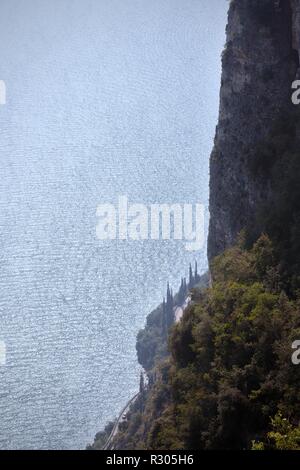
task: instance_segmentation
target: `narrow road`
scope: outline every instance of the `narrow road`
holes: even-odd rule
[[[124,420],[123,415],[128,413],[130,407],[135,401],[138,398],[139,394],[138,392],[134,397],[129,400],[126,405],[122,410],[116,422],[115,423],[110,435],[107,440],[104,446],[103,445],[103,450],[111,450],[113,449],[112,444],[112,442],[114,438],[118,432],[119,428],[119,426]]]

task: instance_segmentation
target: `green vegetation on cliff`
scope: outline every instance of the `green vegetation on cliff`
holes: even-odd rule
[[[116,441],[118,448],[179,449],[243,449],[253,447],[278,448],[280,439],[277,431],[273,431],[269,419],[278,420],[278,414],[288,421],[292,435],[299,436],[300,406],[299,396],[300,368],[291,363],[292,342],[300,336],[300,297],[296,294],[292,300],[281,290],[274,249],[271,240],[263,234],[250,250],[244,248],[243,241],[214,260],[212,271],[214,282],[212,288],[197,291],[193,304],[189,307],[180,323],[174,326],[169,342],[171,357],[155,367],[155,382],[141,399],[138,407],[132,410]]]
[[[299,449],[300,419],[300,367],[292,363],[292,343],[300,338],[300,165],[298,146],[299,110],[277,122],[268,139],[257,147],[256,157],[249,168],[254,178],[263,179],[269,187],[269,195],[257,209],[257,219],[241,233],[236,244],[211,261],[212,287],[193,289],[193,301],[178,324],[174,325],[169,333],[163,326],[163,318],[166,311],[162,305],[148,317],[146,328],[139,335],[137,345],[140,361],[148,372],[149,384],[132,407],[115,440],[115,448],[124,449]]]

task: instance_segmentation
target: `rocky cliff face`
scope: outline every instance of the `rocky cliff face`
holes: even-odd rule
[[[300,0],[232,0],[230,5],[227,32],[227,40],[222,61],[223,68],[220,97],[220,110],[214,148],[211,155],[210,206],[211,215],[208,248],[209,260],[234,243],[240,230],[254,225],[258,209],[266,199],[272,198],[272,188],[268,176],[259,172],[255,174],[250,170],[252,161],[257,157],[257,149],[261,142],[268,139],[278,119],[282,119],[295,107],[291,101],[291,85],[299,73],[300,29]]]

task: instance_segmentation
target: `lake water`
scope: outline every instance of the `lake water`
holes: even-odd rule
[[[206,268],[205,248],[196,253],[186,251],[182,241],[99,241],[96,237],[96,208],[99,203],[116,203],[119,195],[127,195],[130,202],[149,203],[202,203],[208,205],[208,163],[217,119],[220,78],[220,56],[225,40],[227,0],[204,0],[0,0],[0,79],[6,80],[7,102],[0,111],[0,340],[6,346],[6,365],[0,365],[0,449],[51,449],[84,448],[107,421],[117,415],[124,404],[137,391],[140,371],[136,358],[135,338],[147,315],[161,301],[168,280],[176,290],[191,261],[197,258],[200,272]]]

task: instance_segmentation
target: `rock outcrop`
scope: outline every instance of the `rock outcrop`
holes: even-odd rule
[[[220,97],[220,108],[214,148],[212,152],[210,166],[210,212],[211,216],[208,246],[208,255],[210,260],[234,243],[240,231],[254,224],[258,208],[272,196],[271,185],[267,174],[253,174],[250,168],[260,143],[269,138],[277,120],[281,119],[295,108],[291,100],[292,91],[291,86],[299,73],[300,29],[300,0],[232,0],[230,5],[227,32],[227,40],[222,61],[223,66]]]

